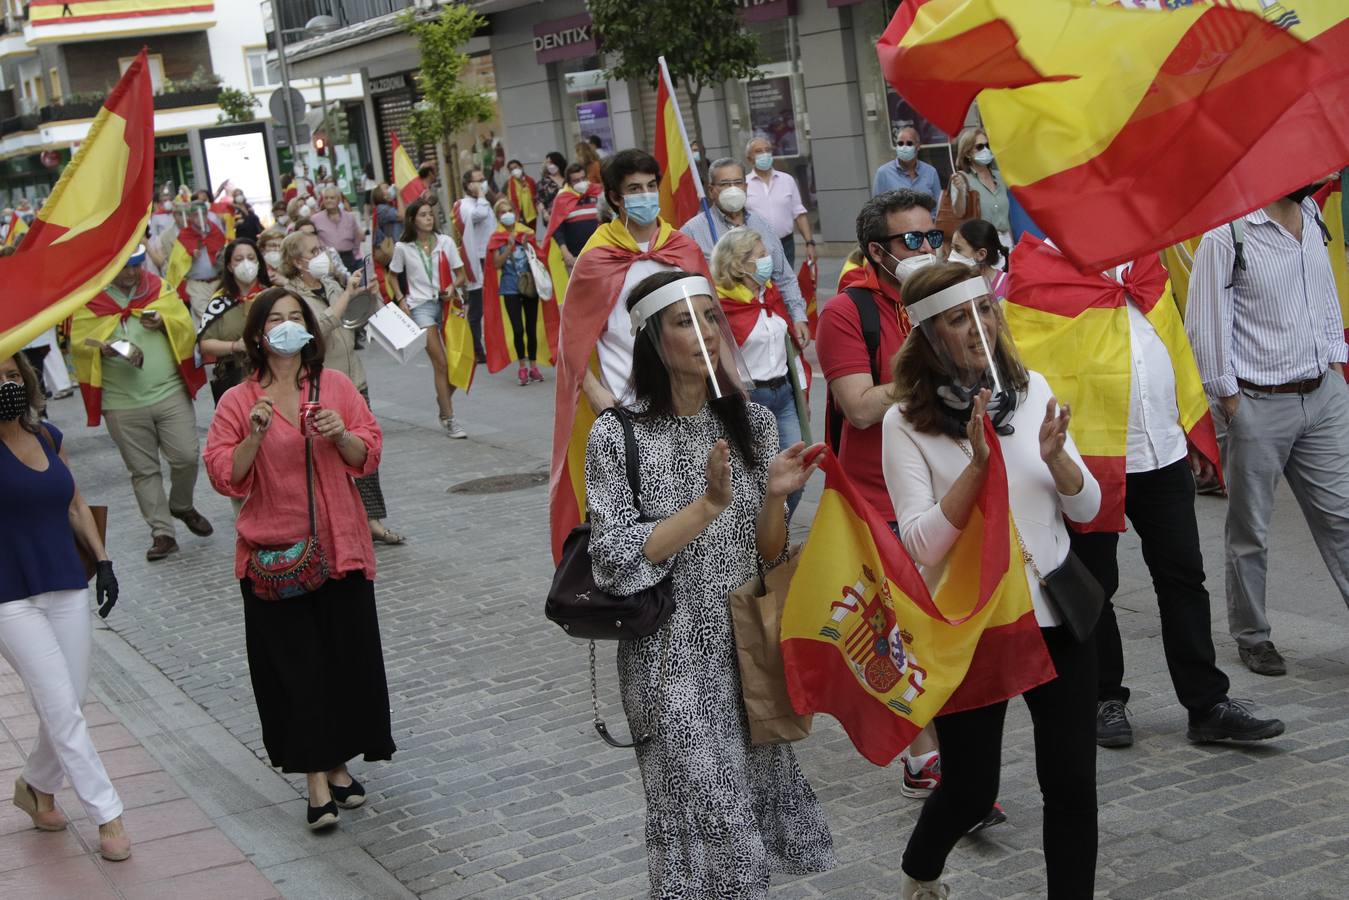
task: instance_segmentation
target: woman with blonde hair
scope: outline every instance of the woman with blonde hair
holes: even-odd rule
[[[580,141],[575,146],[575,154],[574,163],[582,165],[585,169],[587,180],[592,184],[600,184],[602,181],[600,156],[593,145],[586,141]]]
[[[711,259],[711,269],[721,306],[753,379],[750,399],[771,411],[776,419],[780,451],[802,440],[803,430],[798,411],[795,384],[806,385],[804,368],[799,368],[794,381],[791,373],[787,342],[794,339],[790,316],[780,292],[770,282],[773,260],[758,234],[749,228],[739,227],[727,231],[715,245]],[[800,491],[788,496],[788,516],[792,514],[800,500]]]
[[[961,132],[956,143],[956,171],[951,178],[951,184],[955,189],[954,206],[962,209],[964,204],[963,191],[973,190],[980,200],[981,217],[993,224],[1004,247],[1010,250],[1012,244],[1009,218],[1010,200],[1007,186],[995,165],[987,134],[983,129],[971,127]]]

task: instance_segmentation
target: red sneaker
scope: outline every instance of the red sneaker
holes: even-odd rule
[[[987,828],[1004,823],[1009,819],[999,803],[995,802],[990,812],[978,823],[967,832],[969,834],[974,834]]]
[[[927,797],[941,782],[940,754],[933,752],[916,774],[911,771],[907,757],[903,763],[903,781],[901,787],[901,793],[906,797],[918,799]]]
[[[529,376],[528,371],[525,366],[520,366],[518,373],[518,381],[520,386],[527,386],[529,382]]]
[[[537,365],[529,367],[529,380],[532,382],[540,383],[544,382],[544,378],[540,370]]]

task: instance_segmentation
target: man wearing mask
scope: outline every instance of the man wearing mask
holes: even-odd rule
[[[773,262],[771,280],[781,293],[785,304],[794,322],[793,328],[802,347],[810,340],[806,306],[795,273],[788,264],[780,242],[766,220],[746,210],[746,174],[744,166],[738,161],[728,157],[715,160],[709,167],[708,195],[716,232],[704,214],[696,215],[680,229],[695,241],[709,260],[718,239],[732,228],[744,226],[759,234]]]
[[[693,139],[689,145],[692,156],[691,160],[697,170],[700,183],[707,184],[709,176],[710,162],[699,141]]]
[[[220,254],[228,240],[220,219],[208,209],[208,203],[196,199],[190,204],[175,204],[173,225],[161,234],[159,240],[148,245],[148,256],[172,288],[176,288],[189,304],[194,322],[199,324],[207,305],[219,287]]]
[[[152,243],[158,239],[163,233],[174,225],[174,195],[172,189],[166,184],[160,190],[149,224],[149,232]]]
[[[873,196],[890,191],[906,188],[929,195],[939,202],[941,190],[940,180],[936,169],[926,162],[919,160],[920,138],[918,130],[910,125],[898,129],[895,138],[896,160],[881,165],[876,171],[873,183]]]
[[[750,211],[766,220],[781,244],[789,268],[796,269],[794,229],[800,231],[809,261],[814,264],[817,258],[815,242],[806,209],[802,203],[798,185],[792,176],[773,168],[773,146],[767,138],[756,137],[746,145],[746,161],[752,169],[747,184],[747,206]]]
[[[575,496],[567,450],[579,439],[581,447],[596,416],[604,409],[633,400],[629,388],[634,340],[626,298],[637,282],[654,273],[678,269],[710,277],[704,255],[695,242],[659,218],[660,167],[655,158],[643,150],[627,149],[610,156],[604,168],[604,194],[616,217],[597,228],[575,264],[567,290],[570,300],[561,307],[560,346],[558,356],[550,511],[554,556],[560,553],[562,540],[579,520],[585,499]],[[597,356],[598,376],[590,367]]]
[[[464,194],[454,205],[453,212],[456,230],[460,236],[467,277],[467,292],[468,317],[478,363],[485,362],[485,355],[482,343],[482,296],[483,278],[488,242],[497,225],[491,202],[487,199],[488,186],[485,171],[480,168],[472,168],[463,173],[462,179]]]
[[[1229,499],[1225,531],[1228,620],[1242,662],[1256,674],[1285,675],[1287,665],[1272,641],[1266,610],[1267,542],[1275,489],[1281,473],[1287,478],[1336,587],[1349,605],[1349,458],[1344,449],[1349,432],[1349,399],[1342,371],[1347,357],[1344,330],[1328,248],[1329,234],[1310,196],[1319,185],[1308,185],[1204,236],[1196,250],[1184,317],[1204,386],[1225,429],[1223,461]]]
[[[548,254],[549,242],[556,234],[563,261],[568,269],[572,268],[582,250],[599,225],[597,205],[604,188],[587,180],[585,166],[573,162],[566,170],[567,187],[558,193],[554,201],[545,238],[542,245],[545,258]]]
[[[178,295],[156,276],[142,270],[146,252],[141,247],[108,287],[72,316],[71,352],[91,428],[103,418],[128,470],[138,505],[153,537],[146,560],[157,561],[178,550],[173,519],[180,519],[194,535],[207,536],[214,532],[210,523],[193,507],[200,451],[192,398],[206,379],[194,362],[195,330]],[[166,498],[163,481],[161,455],[169,464],[170,488]]]

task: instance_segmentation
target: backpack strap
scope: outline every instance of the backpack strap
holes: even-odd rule
[[[1246,271],[1247,267],[1244,255],[1244,218],[1238,218],[1229,223],[1229,230],[1232,237],[1234,249],[1234,261],[1230,279],[1225,288],[1230,290],[1236,281],[1238,270]]]
[[[879,366],[877,359],[880,343],[880,314],[874,298],[870,292],[862,288],[847,288],[845,293],[856,308],[867,353],[870,370],[874,384],[880,382]],[[844,414],[832,397],[832,393],[827,392],[827,437],[830,448],[836,453],[840,450]]]

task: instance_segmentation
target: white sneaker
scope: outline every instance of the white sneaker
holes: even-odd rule
[[[947,900],[950,896],[950,887],[939,880],[927,881],[919,881],[912,878],[905,873],[901,873],[901,900]]]
[[[451,439],[463,439],[467,438],[467,433],[456,421],[453,417],[445,417],[440,419],[441,425]]]

